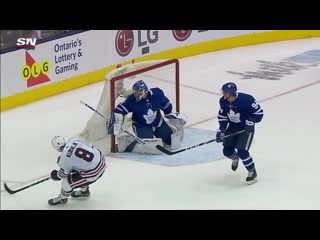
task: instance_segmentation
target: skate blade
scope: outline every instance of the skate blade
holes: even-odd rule
[[[90,195],[87,197],[82,196],[78,197],[71,197],[71,199],[76,200],[84,200],[89,199],[91,195]]]
[[[257,182],[258,180],[257,179],[253,179],[253,180],[247,182],[248,185],[251,185]]]

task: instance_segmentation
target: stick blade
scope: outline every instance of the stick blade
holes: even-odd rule
[[[168,155],[172,155],[175,154],[175,153],[168,150],[160,145],[156,145],[156,148],[160,151]]]
[[[11,190],[7,185],[8,184],[4,183],[4,187],[7,192],[11,194],[14,194],[16,191]]]

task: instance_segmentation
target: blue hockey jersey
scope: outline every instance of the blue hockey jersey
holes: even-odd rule
[[[243,93],[238,93],[236,99],[231,103],[230,103],[222,97],[220,99],[220,109],[218,114],[219,128],[221,130],[225,130],[228,125],[234,129],[241,130],[245,128],[245,121],[248,120],[253,121],[257,123],[261,121],[263,117],[264,113],[262,108],[256,101],[253,96]]]
[[[172,105],[169,99],[164,95],[163,91],[159,88],[152,88],[148,90],[149,96],[147,99],[142,99],[138,102],[133,94],[129,95],[126,100],[122,104],[118,104],[114,112],[124,115],[129,114],[127,113],[132,112],[132,121],[154,127],[158,127],[162,124],[163,120],[160,110],[167,114],[171,113],[172,109]]]

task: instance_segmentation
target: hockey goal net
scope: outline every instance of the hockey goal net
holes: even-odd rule
[[[108,119],[110,118],[110,114],[118,104],[124,101],[126,97],[133,93],[132,87],[135,82],[142,79],[147,85],[149,89],[156,87],[162,89],[173,105],[173,109],[178,113],[180,109],[179,94],[179,62],[176,58],[169,60],[155,60],[129,64],[115,69],[108,73],[105,78],[105,85],[96,109]],[[98,114],[94,112],[92,116],[88,121],[84,130],[80,133],[80,137],[92,143],[102,151],[104,155],[116,151],[116,142],[115,137],[108,134],[107,131],[108,120],[104,119]],[[132,132],[131,121],[131,113],[125,116],[124,128],[130,132]]]

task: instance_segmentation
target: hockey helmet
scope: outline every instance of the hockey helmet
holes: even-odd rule
[[[53,148],[57,150],[58,152],[62,152],[64,147],[66,144],[66,142],[64,138],[60,136],[55,136],[51,141]]]
[[[223,93],[228,93],[232,95],[236,96],[237,92],[237,87],[235,83],[229,82],[223,85],[221,90],[222,90]]]

